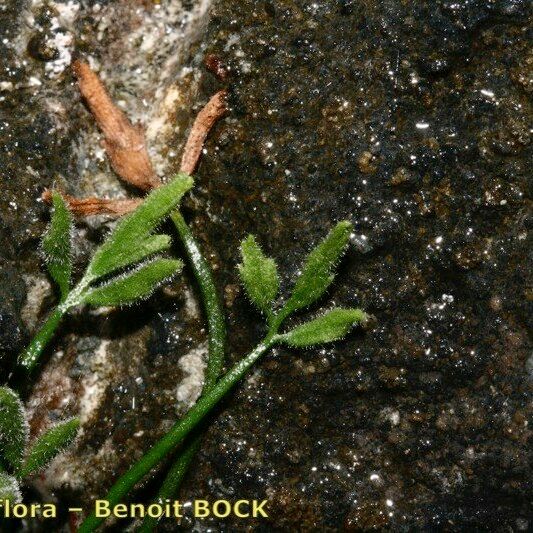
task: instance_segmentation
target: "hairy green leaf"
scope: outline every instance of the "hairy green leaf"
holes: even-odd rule
[[[183,264],[180,260],[166,259],[157,259],[150,262],[146,263],[131,271],[89,291],[84,297],[84,302],[97,306],[115,306],[133,304],[136,300],[149,297],[159,285],[181,270]]]
[[[23,406],[18,396],[14,391],[7,387],[0,387],[0,455],[9,465],[13,470],[17,470],[21,464],[28,436],[28,429]]]
[[[240,276],[247,293],[252,302],[262,311],[266,313],[270,312],[272,303],[279,291],[279,279],[276,264],[274,260],[264,255],[253,235],[249,235],[241,244],[242,263],[238,265]]]
[[[185,193],[192,187],[193,179],[185,174],[179,174],[171,182],[152,191],[136,210],[122,219],[105,241],[96,252],[88,268],[88,274],[93,279],[97,279],[125,266],[135,263],[152,253],[155,246],[153,240],[145,253],[141,244],[146,242],[148,237],[162,220],[176,207]]]
[[[16,478],[4,472],[0,472],[0,502],[8,500],[12,503],[17,503],[21,502],[22,498],[21,493],[18,482]]]
[[[366,318],[366,314],[360,309],[349,309],[337,308],[327,312],[323,315],[303,324],[280,336],[282,342],[294,347],[304,347],[336,341],[344,337],[354,325],[361,323]]]
[[[170,248],[171,242],[170,236],[162,234],[148,235],[145,239],[135,243],[130,243],[130,249],[121,254],[114,259],[114,266],[113,271],[129,265],[134,265],[155,254]]]
[[[310,305],[323,295],[334,279],[334,268],[348,245],[349,237],[352,230],[351,222],[345,221],[337,224],[322,242],[311,251],[297,280],[291,296],[284,306],[282,313],[285,317],[294,312]]]
[[[66,298],[70,288],[72,268],[71,249],[72,216],[62,196],[58,192],[52,191],[53,211],[49,228],[43,237],[42,242],[42,248],[45,261],[49,272],[52,278],[59,286],[62,299]]]
[[[77,435],[79,424],[79,419],[73,418],[68,420],[61,422],[52,427],[39,437],[35,441],[27,455],[23,465],[18,474],[21,479],[44,468],[60,453],[71,444]]]

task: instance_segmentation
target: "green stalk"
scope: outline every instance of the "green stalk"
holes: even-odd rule
[[[223,313],[220,305],[211,271],[198,246],[190,229],[179,211],[175,210],[170,216],[177,230],[183,244],[201,293],[208,324],[208,359],[205,382],[202,394],[210,392],[214,386],[222,370],[224,358],[225,328]],[[162,502],[173,497],[177,492],[192,460],[198,451],[201,443],[202,435],[198,434],[179,454],[171,466],[157,495],[156,502]],[[158,518],[146,516],[138,533],[151,533],[157,524]]]
[[[22,353],[19,357],[19,364],[24,367],[29,371],[33,369],[43,351],[52,338],[59,325],[62,318],[68,309],[68,307],[64,305],[59,305],[49,316],[36,334],[27,348]]]
[[[175,496],[192,461],[199,449],[202,439],[202,434],[198,434],[192,441],[178,456],[170,468],[165,478],[156,498],[152,503],[157,503],[164,504],[166,500],[170,500]],[[151,533],[157,525],[159,519],[147,515],[144,519],[137,533]]]
[[[45,348],[54,335],[63,317],[71,307],[82,304],[90,284],[94,278],[90,272],[86,272],[84,276],[80,281],[75,288],[70,291],[48,317],[37,333],[32,339],[29,345],[20,355],[18,359],[18,364],[23,367],[29,372],[33,370]]]
[[[171,218],[179,234],[200,290],[205,309],[208,325],[208,362],[206,372],[204,390],[210,390],[216,382],[222,369],[224,361],[225,329],[224,318],[216,288],[209,265],[203,256],[187,224],[179,210],[171,212]]]
[[[202,396],[184,417],[173,425],[168,433],[163,437],[113,485],[105,498],[112,507],[121,501],[136,484],[140,481],[170,453],[177,447],[214,407],[236,384],[259,358],[263,354],[279,340],[279,336],[270,331],[263,341],[257,345],[255,349],[239,362],[217,382],[211,391]],[[104,518],[98,518],[93,512],[80,526],[79,533],[86,533],[94,531],[103,522]]]

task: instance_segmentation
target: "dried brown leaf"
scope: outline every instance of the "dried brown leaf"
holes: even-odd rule
[[[121,179],[145,191],[149,190],[160,185],[161,183],[152,166],[145,143],[144,133],[141,126],[132,124],[123,112],[114,104],[100,79],[87,63],[78,60],[73,63],[72,68],[78,80],[79,89],[105,138],[103,143],[113,169]]]
[[[139,198],[133,199],[103,199],[95,197],[91,197],[80,199],[61,193],[73,215],[80,217],[95,215],[108,215],[114,218],[122,216],[134,210],[143,200]],[[47,189],[43,192],[42,197],[47,203],[51,203],[52,198],[51,191]]]
[[[214,94],[206,105],[202,109],[198,114],[193,124],[186,143],[182,157],[180,171],[191,175],[194,171],[201,155],[204,143],[210,131],[216,122],[225,114],[227,109],[225,101],[227,92],[224,89]]]
[[[71,65],[78,80],[79,89],[105,138],[103,144],[113,169],[121,179],[145,191],[158,187],[162,184],[158,176],[154,172],[145,143],[142,127],[133,125],[122,111],[114,104],[100,79],[87,63],[77,60]],[[214,95],[197,115],[188,137],[181,160],[180,171],[191,175],[197,166],[206,138],[214,125],[226,112],[225,98],[227,91],[221,90]],[[101,214],[115,217],[119,217],[132,211],[141,203],[142,199],[102,199],[95,197],[80,199],[63,194],[64,198],[73,214],[80,217]],[[42,196],[46,202],[51,203],[51,191],[45,190]]]

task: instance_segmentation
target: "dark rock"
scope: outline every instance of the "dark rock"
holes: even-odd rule
[[[520,93],[528,54],[523,32],[529,10],[525,3],[457,2],[408,3],[398,2],[331,2],[308,4],[281,2],[268,18],[261,18],[254,2],[244,4],[237,17],[229,2],[221,2],[214,11],[207,48],[238,74],[231,83],[235,122],[219,127],[220,135],[236,142],[219,144],[217,156],[204,158],[198,177],[208,187],[201,200],[219,215],[218,225],[205,221],[206,232],[228,243],[220,252],[223,265],[232,264],[240,237],[251,230],[277,258],[288,278],[297,270],[304,254],[335,220],[348,217],[356,224],[352,241],[357,251],[348,255],[332,297],[339,304],[357,303],[376,314],[379,326],[334,348],[341,363],[329,372],[317,372],[321,350],[285,354],[262,366],[260,382],[246,384],[212,428],[201,461],[183,493],[191,497],[222,497],[222,492],[205,480],[220,478],[222,486],[239,484],[241,491],[268,494],[273,508],[270,528],[299,528],[304,516],[316,530],[365,529],[419,530],[444,527],[505,530],[516,527],[516,517],[527,521],[527,427],[513,422],[513,436],[501,432],[512,417],[526,409],[527,310],[522,263],[531,265],[522,243],[526,233],[527,158],[532,151],[524,129],[530,109]],[[292,464],[276,451],[291,446],[287,427],[304,426],[306,436],[314,445],[310,455],[289,453],[299,461]],[[265,458],[260,463],[241,453],[233,458],[228,472],[225,451],[245,439],[249,450]],[[509,480],[503,462],[494,470],[490,465],[506,449],[519,458]],[[238,297],[231,311],[231,323],[243,327],[250,308],[240,306]],[[268,58],[255,48],[266,41],[278,51]],[[239,529],[237,521],[211,521],[212,527]],[[246,29],[228,46],[232,26]],[[290,488],[296,484],[306,495],[306,506]],[[232,270],[222,271],[226,283],[236,283]],[[274,474],[263,477],[267,454]],[[502,306],[490,307],[497,292]],[[292,356],[305,362],[291,365]],[[260,522],[248,526],[261,531]]]
[[[21,319],[21,312],[26,296],[26,287],[17,270],[8,262],[0,259],[0,360],[4,369],[9,367],[14,359],[23,348],[27,339],[26,332]]]
[[[50,39],[48,35],[42,32],[38,32],[29,40],[28,47],[28,54],[35,59],[41,61],[51,61],[59,57],[59,53],[56,47],[50,45]]]

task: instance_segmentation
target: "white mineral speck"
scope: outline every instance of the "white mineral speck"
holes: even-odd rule
[[[185,374],[185,378],[180,383],[177,388],[176,395],[178,402],[187,406],[192,406],[199,396],[203,386],[204,376],[204,372],[206,365],[207,349],[207,345],[204,343],[181,357],[178,364]]]

